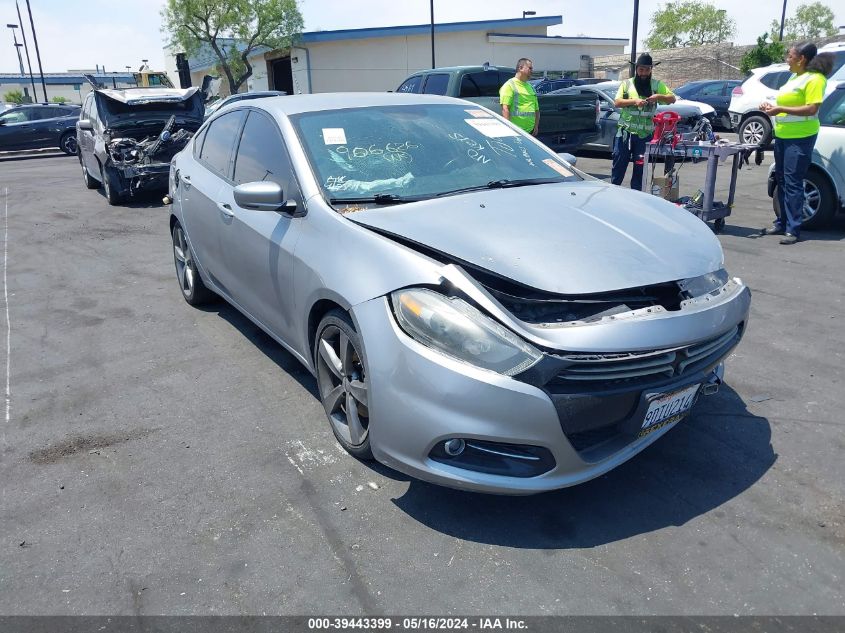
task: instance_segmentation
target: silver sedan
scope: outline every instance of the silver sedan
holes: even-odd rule
[[[597,476],[630,459],[681,421],[701,395],[716,392],[723,376],[723,361],[740,340],[748,320],[750,292],[740,279],[727,275],[719,242],[699,219],[660,198],[613,186],[587,176],[493,112],[461,100],[423,95],[356,93],[295,96],[245,102],[212,116],[170,166],[171,230],[177,277],[184,298],[193,305],[223,297],[286,348],[315,375],[329,425],[340,444],[355,457],[377,460],[415,477],[449,486],[494,493],[527,494],[574,485]]]

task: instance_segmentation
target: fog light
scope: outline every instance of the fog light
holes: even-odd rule
[[[464,450],[466,445],[464,440],[459,438],[456,438],[448,440],[444,443],[444,450],[446,454],[453,457],[461,454]]]

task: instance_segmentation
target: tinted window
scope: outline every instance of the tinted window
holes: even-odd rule
[[[772,89],[779,89],[788,79],[792,74],[788,71],[778,71],[764,74],[760,80],[762,84]]]
[[[414,76],[403,82],[397,90],[397,92],[402,93],[418,93],[422,77],[420,76]]]
[[[723,90],[724,84],[721,82],[716,82],[702,86],[698,93],[699,95],[704,96],[719,96],[723,94]]]
[[[447,74],[436,73],[428,76],[426,80],[423,92],[427,94],[445,95],[447,90],[448,85],[449,75]]]
[[[234,180],[236,184],[261,181],[273,181],[282,186],[283,190],[287,187],[288,176],[290,169],[286,159],[284,145],[276,126],[269,118],[253,110],[249,115],[242,134],[235,163]]]
[[[208,128],[200,155],[200,160],[205,163],[208,168],[225,177],[229,177],[229,165],[233,147],[244,115],[244,111],[238,111],[225,114],[213,121]]]
[[[845,89],[837,89],[824,101],[819,113],[820,121],[822,125],[829,126],[845,127]]]
[[[498,96],[500,86],[498,72],[478,72],[464,75],[461,82],[460,92],[459,97],[463,98],[470,97],[494,97]]]
[[[6,123],[18,123],[25,122],[29,120],[26,109],[14,109],[0,115],[0,119]]]

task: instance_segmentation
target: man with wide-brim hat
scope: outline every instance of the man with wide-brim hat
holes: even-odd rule
[[[634,76],[622,81],[616,95],[615,104],[621,111],[613,147],[613,157],[611,182],[619,186],[624,179],[629,162],[633,159],[634,164],[631,182],[631,189],[642,190],[643,160],[645,145],[652,136],[654,128],[653,120],[658,103],[670,104],[675,102],[676,97],[662,81],[653,79],[652,70],[655,65],[650,54],[644,53],[637,58]]]

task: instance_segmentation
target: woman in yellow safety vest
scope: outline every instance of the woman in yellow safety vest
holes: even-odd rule
[[[793,74],[778,92],[775,104],[764,102],[760,108],[772,118],[775,140],[774,144],[776,191],[779,213],[772,226],[761,231],[765,235],[783,235],[780,244],[786,245],[795,244],[799,239],[805,199],[804,192],[804,178],[811,162],[813,148],[820,128],[818,110],[823,100],[827,82],[826,78],[832,70],[833,58],[831,54],[817,54],[817,47],[811,43],[793,45],[787,52],[786,61]]]

